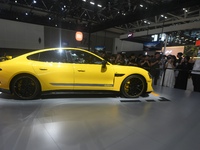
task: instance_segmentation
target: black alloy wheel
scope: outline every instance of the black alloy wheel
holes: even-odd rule
[[[38,98],[41,92],[40,84],[38,80],[34,77],[30,75],[24,74],[23,75],[19,75],[15,77],[11,84],[11,90],[14,95],[19,99],[26,100],[34,99]]]
[[[132,75],[128,77],[123,81],[123,82],[121,86],[121,90],[120,90],[123,97],[130,98],[136,98],[143,95],[146,91],[147,86],[145,81],[144,78],[139,75]]]

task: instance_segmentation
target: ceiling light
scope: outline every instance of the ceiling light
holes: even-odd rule
[[[99,4],[96,6],[101,7],[103,6]]]
[[[182,9],[186,12],[187,12],[189,11],[185,8]]]
[[[26,11],[25,15],[27,16],[28,14]]]
[[[95,3],[94,2],[90,2],[91,5],[95,5]]]
[[[38,2],[35,0],[33,0],[33,3],[36,4]]]
[[[140,3],[140,7],[143,7],[142,3],[141,5]]]
[[[15,0],[15,4],[16,3],[19,1]]]
[[[86,2],[86,0],[81,0],[84,2]]]

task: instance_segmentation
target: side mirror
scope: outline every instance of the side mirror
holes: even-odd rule
[[[102,68],[106,68],[107,61],[105,60],[103,60],[102,63]]]

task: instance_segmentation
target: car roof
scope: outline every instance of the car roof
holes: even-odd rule
[[[103,58],[96,54],[92,52],[81,48],[67,47],[62,47],[58,48],[59,47],[55,48],[51,48],[41,49],[36,50],[26,53],[12,59],[21,58],[19,57],[23,58],[22,57],[24,58],[30,55],[32,55],[38,53],[47,51],[60,50],[71,50],[84,51],[91,54],[96,56],[97,57],[98,57],[103,60]],[[110,64],[109,61],[108,63]]]
[[[48,51],[57,50],[65,50],[69,49],[74,50],[78,50],[90,52],[90,51],[83,49],[79,48],[67,47],[62,47],[58,48],[48,48],[35,50],[31,52],[29,52],[23,55],[27,55],[34,54],[40,52]]]
[[[92,54],[97,56],[101,58],[101,57],[87,50],[79,48],[69,47],[66,47],[62,48],[50,48],[42,49],[34,50],[30,52],[25,53],[21,55],[15,57],[15,58],[22,57],[26,57],[30,55],[38,53],[47,51],[60,50],[68,50],[66,49],[73,50],[84,51]]]

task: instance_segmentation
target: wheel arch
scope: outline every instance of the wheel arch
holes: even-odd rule
[[[132,76],[138,76],[139,77],[144,81],[145,87],[142,94],[145,94],[147,90],[147,81],[145,77],[141,74],[137,73],[133,73],[135,74],[131,74],[125,77],[121,83],[120,88],[120,94],[121,92],[122,87],[123,89],[123,84],[126,79]]]
[[[135,74],[131,74],[125,77],[121,83],[120,87],[121,89],[121,86],[124,80],[129,77],[133,75],[136,75],[141,77],[141,79],[142,77],[145,82],[147,86],[147,81],[145,77],[142,75],[138,73],[133,73]]]
[[[40,80],[39,82],[38,78],[33,75],[29,73],[20,73],[18,74],[17,74],[14,76],[12,78],[9,85],[10,92],[13,93],[11,86],[12,86],[14,80],[18,77],[23,75],[27,75],[32,77],[36,79],[38,82],[41,90],[42,87],[41,86]]]

